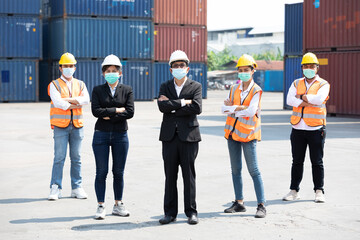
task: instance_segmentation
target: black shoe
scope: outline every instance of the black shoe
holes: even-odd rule
[[[259,204],[257,208],[257,211],[255,215],[255,218],[265,218],[266,214],[266,210],[264,205],[263,204]]]
[[[188,223],[192,225],[197,224],[198,224],[199,221],[197,215],[196,214],[192,214],[189,218],[188,216]]]
[[[162,224],[170,224],[168,223],[172,222],[176,221],[176,218],[174,217],[165,215],[165,216],[158,221]]]
[[[230,213],[241,212],[245,212],[246,210],[245,206],[244,205],[239,203],[236,201],[234,201],[231,207],[228,208],[223,211],[226,213]]]

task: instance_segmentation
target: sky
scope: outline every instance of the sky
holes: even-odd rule
[[[285,15],[284,4],[287,4],[303,2],[303,0],[207,0],[207,24],[208,30],[229,29],[247,27],[283,27]]]

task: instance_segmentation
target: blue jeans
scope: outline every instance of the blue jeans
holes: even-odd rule
[[[95,193],[96,192],[98,202],[104,202],[106,186],[106,179],[108,172],[109,153],[111,148],[113,162],[112,166],[113,178],[113,187],[115,200],[122,200],[124,184],[123,176],[129,145],[128,137],[127,132],[107,132],[95,130],[92,145],[96,163]]]
[[[244,200],[243,193],[243,185],[241,172],[242,168],[242,147],[244,153],[246,164],[249,172],[252,178],[256,194],[258,204],[265,203],[264,190],[263,184],[260,172],[258,168],[256,149],[256,145],[257,141],[255,140],[248,142],[240,142],[229,139],[228,142],[228,146],[231,164],[232,176],[233,183],[235,195],[236,200]]]
[[[53,131],[54,135],[54,159],[52,171],[52,176],[50,186],[54,184],[58,185],[61,190],[62,188],[63,169],[67,151],[67,147],[69,143],[71,166],[70,171],[71,181],[71,185],[72,189],[76,189],[81,187],[82,180],[81,173],[81,160],[80,155],[81,143],[84,136],[83,128],[75,128],[71,123],[68,127],[64,128],[60,128],[55,126]]]

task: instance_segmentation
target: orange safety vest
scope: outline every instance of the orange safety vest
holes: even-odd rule
[[[83,127],[83,121],[82,108],[76,109],[72,109],[64,110],[55,107],[51,100],[50,115],[50,120],[51,128],[57,127],[64,128],[68,126],[72,120],[73,124],[77,129]],[[53,84],[60,93],[62,98],[77,97],[81,95],[85,85],[83,81],[73,78],[71,86],[72,90],[71,92],[71,96],[67,85],[62,79],[58,78],[57,80],[53,80],[48,86],[48,94],[50,97],[50,85]]]
[[[320,105],[309,107],[293,107],[293,112],[291,117],[291,121],[290,121],[292,125],[296,125],[303,119],[306,125],[313,127],[320,126],[326,126],[326,103],[329,98],[328,95],[324,102]],[[313,83],[308,89],[306,89],[305,78],[294,80],[293,84],[297,90],[297,94],[300,95],[307,94],[312,95],[316,95],[320,88],[325,85],[330,83],[325,80],[320,78]]]
[[[241,95],[240,84],[232,86],[230,93],[230,101],[232,101],[234,105],[240,105],[249,106],[252,98],[255,94],[259,92],[260,96],[259,97],[259,104],[257,113],[251,117],[235,117],[235,114],[228,115],[226,122],[224,132],[225,130],[225,137],[227,140],[231,134],[233,140],[241,142],[249,142],[255,139],[259,141],[261,140],[261,134],[260,105],[261,97],[262,93],[262,89],[255,83],[241,105]]]

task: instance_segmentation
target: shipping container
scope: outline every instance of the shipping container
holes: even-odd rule
[[[154,64],[154,72],[153,76],[154,82],[154,93],[153,97],[157,99],[159,91],[162,83],[174,78],[170,72],[170,67],[168,63],[169,62],[157,62],[155,63]],[[202,84],[202,96],[203,98],[207,98],[207,65],[204,63],[190,63],[189,67],[190,69],[188,74],[187,75],[189,78]]]
[[[136,100],[152,100],[154,94],[153,92],[152,65],[151,61],[121,61],[123,68],[123,75],[121,79],[123,84],[129,85],[133,88],[134,98]],[[101,70],[101,64],[104,59],[94,60],[87,60],[77,59],[76,70],[74,77],[84,81],[91,97],[93,87],[105,83]],[[59,66],[58,61],[54,61],[50,62],[42,62],[41,67],[40,92],[43,100],[49,100],[46,95],[47,87],[52,80],[59,78],[61,74],[59,70]]]
[[[285,4],[285,44],[284,55],[302,55],[303,51],[302,52],[303,44],[303,3],[297,3],[295,4]]]
[[[314,4],[314,0],[304,0],[304,11],[303,15],[304,23],[304,38],[303,47],[305,51],[327,51],[360,50],[360,0],[330,0],[322,1],[318,4]]]
[[[157,24],[175,24],[180,25],[178,24],[191,25],[198,25],[207,26],[207,1],[205,0],[155,0],[154,7],[154,22]]]
[[[22,14],[29,15],[40,15],[41,13],[41,1],[43,0],[1,0],[0,3],[0,14],[15,15],[24,15]]]
[[[263,91],[270,92],[282,92],[283,90],[283,71],[269,70],[267,71],[265,71],[265,79]]]
[[[204,27],[173,26],[169,25],[155,25],[154,39],[155,45],[154,43],[155,61],[168,61],[170,56],[173,51],[178,50],[182,50],[186,53],[189,58],[191,62],[207,62],[207,29]]]
[[[282,70],[257,70],[254,74],[254,82],[260,86],[264,92],[282,92],[283,90],[283,74],[284,74]]]
[[[292,107],[286,104],[287,95],[290,87],[294,80],[303,77],[301,66],[302,56],[290,56],[284,58],[284,71],[283,92],[283,108],[286,109],[292,109]]]
[[[358,52],[345,52],[323,53],[315,53],[320,61],[319,76],[326,80],[330,83],[330,97],[327,103],[327,107],[328,113],[350,115],[360,115],[360,83],[359,79],[360,73],[360,69],[359,65],[360,61],[360,51]]]
[[[48,8],[46,11],[48,16],[53,17],[78,16],[91,16],[120,17],[143,18],[147,18],[151,19],[153,16],[153,12],[154,0],[46,0],[46,7]]]
[[[0,101],[5,102],[31,102],[38,101],[38,61],[34,60],[0,60]]]
[[[77,58],[102,58],[107,55],[114,54],[121,58],[130,59],[153,59],[153,23],[149,20],[136,20],[114,19],[78,18],[61,18],[57,19],[52,19],[49,24],[50,34],[50,59],[59,59],[64,52],[70,52]]]
[[[41,19],[34,17],[29,17],[21,16],[23,17],[13,16],[0,16],[0,58],[42,58],[42,38]]]

